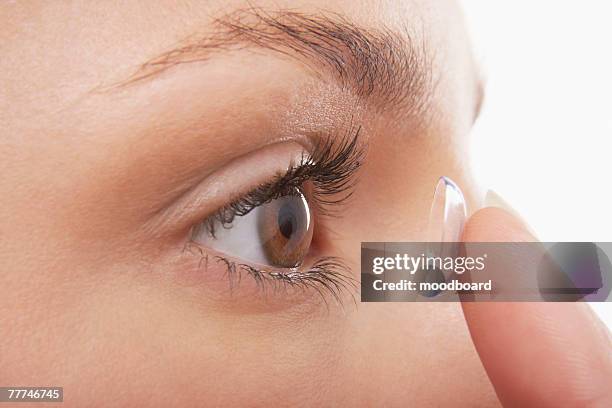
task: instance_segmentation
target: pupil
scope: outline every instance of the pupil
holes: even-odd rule
[[[294,231],[296,219],[292,211],[292,207],[290,203],[286,203],[280,207],[278,215],[278,226],[281,233],[285,238],[290,239]]]

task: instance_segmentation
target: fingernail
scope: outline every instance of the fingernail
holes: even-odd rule
[[[502,209],[508,212],[521,221],[526,230],[537,239],[537,234],[533,229],[515,209],[497,193],[493,190],[489,189],[486,193],[484,203],[485,207],[493,207]]]

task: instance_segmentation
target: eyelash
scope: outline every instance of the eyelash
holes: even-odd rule
[[[235,217],[245,215],[254,209],[275,199],[288,194],[297,189],[301,192],[303,184],[310,180],[313,186],[311,197],[319,214],[324,215],[337,215],[333,207],[344,203],[352,194],[351,190],[355,183],[353,176],[362,164],[365,150],[358,142],[361,126],[351,130],[335,145],[331,137],[319,139],[310,155],[302,157],[299,164],[293,166],[284,174],[269,182],[261,184],[249,193],[226,205],[205,220],[205,225],[209,233],[214,237],[216,223],[229,229]],[[334,199],[330,198],[340,194],[339,198]]]
[[[298,163],[271,181],[261,184],[250,192],[224,206],[208,217],[200,224],[213,238],[218,224],[224,228],[231,228],[234,219],[247,214],[257,207],[295,191],[303,192],[303,186],[307,181],[311,183],[310,200],[316,213],[325,216],[338,216],[338,207],[349,199],[356,181],[353,177],[363,162],[365,154],[365,147],[359,143],[360,127],[351,127],[345,135],[337,142],[330,136],[319,138],[308,157],[304,154]],[[261,290],[271,285],[274,289],[285,288],[289,286],[304,290],[310,288],[315,289],[326,303],[324,291],[330,294],[341,304],[341,295],[344,290],[356,291],[357,287],[354,279],[350,276],[348,268],[339,257],[324,257],[317,260],[308,269],[301,271],[296,268],[275,270],[271,268],[258,268],[217,255],[213,255],[212,259],[226,267],[231,288],[235,280],[239,281],[243,272],[252,277]],[[204,263],[208,266],[209,256],[196,242],[189,241],[190,251],[194,246],[201,257],[200,266]]]
[[[240,282],[243,272],[254,279],[258,288],[265,292],[270,285],[274,291],[295,287],[303,291],[310,289],[316,290],[327,306],[325,292],[331,294],[338,303],[342,304],[342,292],[348,290],[352,293],[357,290],[356,281],[348,274],[349,269],[339,257],[323,257],[316,261],[311,267],[304,271],[292,269],[286,271],[263,268],[257,268],[251,265],[237,262],[223,256],[207,254],[201,247],[195,247],[200,257],[200,268],[203,264],[207,268],[210,259],[224,266],[231,290],[235,284]],[[189,251],[193,253],[193,248],[190,244]],[[353,294],[352,299],[356,301]]]

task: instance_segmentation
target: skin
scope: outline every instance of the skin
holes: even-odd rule
[[[612,338],[608,329],[593,312],[587,303],[516,302],[512,303],[475,303],[463,302],[462,306],[475,346],[499,397],[504,406],[566,406],[599,407],[609,406],[612,399],[612,393],[609,386],[612,380]],[[523,221],[511,212],[499,208],[489,207],[477,211],[470,219],[464,229],[462,240],[466,242],[533,242],[537,241]],[[534,266],[519,254],[512,254],[513,265],[516,271],[528,270]]]
[[[205,406],[331,406],[494,406],[500,403],[474,346],[460,304],[352,304],[347,295],[345,304],[326,307],[319,297],[281,291],[262,298],[249,282],[231,295],[221,266],[212,264],[204,273],[198,269],[199,257],[183,252],[190,228],[223,205],[232,194],[243,193],[271,176],[305,148],[299,135],[343,129],[351,116],[362,124],[369,151],[351,200],[342,209],[342,216],[317,221],[330,233],[319,240],[322,251],[343,257],[358,280],[360,241],[422,240],[434,185],[440,175],[450,176],[462,186],[471,211],[480,206],[482,196],[470,174],[467,155],[469,131],[480,104],[480,85],[459,11],[455,2],[291,2],[291,8],[307,13],[336,12],[365,28],[424,26],[418,37],[436,57],[430,68],[437,85],[428,95],[427,108],[419,113],[382,109],[312,72],[302,62],[264,50],[235,50],[203,62],[183,64],[142,81],[125,85],[143,63],[165,53],[189,35],[213,28],[213,18],[246,5],[241,2],[131,2],[127,3],[3,2],[0,6],[0,135],[0,271],[0,385],[63,385],[65,406]],[[279,9],[284,2],[256,2],[259,7]]]

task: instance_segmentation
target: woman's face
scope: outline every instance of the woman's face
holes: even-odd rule
[[[70,406],[205,405],[429,405],[494,404],[495,396],[474,350],[458,306],[453,303],[362,304],[352,284],[359,281],[360,241],[423,241],[433,186],[440,175],[450,176],[462,186],[472,209],[478,205],[478,193],[467,169],[467,136],[479,107],[479,83],[457,5],[450,1],[326,1],[314,2],[137,2],[3,2],[0,6],[0,136],[0,384],[64,387],[64,402]]]

